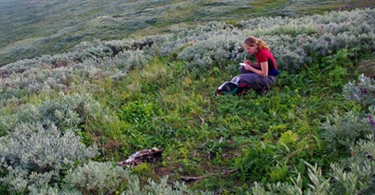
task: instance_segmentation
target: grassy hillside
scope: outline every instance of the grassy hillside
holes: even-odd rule
[[[18,59],[28,58],[48,54],[54,54],[67,51],[80,42],[92,40],[96,38],[104,40],[118,39],[163,33],[168,32],[171,24],[184,24],[191,27],[211,21],[223,21],[234,23],[260,16],[281,16],[296,17],[308,14],[321,13],[331,10],[350,10],[356,8],[362,8],[375,5],[373,1],[365,0],[349,1],[309,1],[305,0],[291,1],[287,0],[269,1],[260,0],[256,1],[222,1],[212,0],[206,1],[159,0],[151,1],[147,0],[127,1],[86,1],[70,0],[64,1],[52,0],[48,1],[34,0],[7,0],[0,2],[0,66]]]
[[[67,52],[51,53],[0,66],[0,194],[225,194],[368,194],[374,191],[375,142],[373,137],[375,130],[375,89],[374,85],[375,19],[374,9],[359,9],[348,11],[344,10],[315,15],[304,15],[300,17],[254,17],[236,22],[203,21],[192,29],[187,21],[165,29],[164,25],[149,27],[150,32],[139,30],[136,35],[121,39],[77,41],[82,41]],[[238,74],[238,63],[249,56],[244,52],[242,41],[249,35],[260,37],[269,44],[281,71],[276,86],[263,97],[251,92],[245,96],[215,96],[214,92],[220,84]],[[138,151],[154,147],[164,150],[161,158],[151,162],[142,162],[128,167],[115,165]],[[283,1],[253,1],[251,7],[259,13],[281,10]],[[116,24],[115,19],[125,17],[104,17],[97,15],[87,23]],[[222,7],[230,4],[220,1],[193,1],[201,5]],[[300,0],[283,6],[298,14]],[[33,4],[48,6],[55,3],[41,1],[26,1]],[[81,11],[77,10],[76,14],[84,13],[85,6],[96,1],[81,2]],[[314,11],[323,11],[333,2],[329,1]],[[126,1],[134,8],[143,1]],[[141,18],[149,13],[131,10]],[[176,2],[158,8],[193,2]],[[140,35],[159,31],[163,33],[146,36]],[[303,1],[314,8],[314,1]],[[87,13],[95,10],[87,6]],[[162,2],[154,1],[152,7]],[[30,42],[36,41],[30,36]],[[49,10],[54,13],[53,6]]]

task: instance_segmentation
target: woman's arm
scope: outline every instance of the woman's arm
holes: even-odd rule
[[[250,65],[257,68],[261,68],[260,67],[258,63],[251,62]]]
[[[245,69],[253,72],[261,76],[267,77],[268,75],[268,63],[266,60],[265,62],[261,62],[260,65],[260,70],[259,70],[255,68],[249,64],[248,63],[245,67]]]

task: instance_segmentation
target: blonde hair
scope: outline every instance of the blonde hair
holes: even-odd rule
[[[265,49],[270,50],[270,48],[267,43],[262,40],[257,38],[253,36],[250,36],[245,39],[244,44],[245,44],[249,46],[258,46],[259,49]]]

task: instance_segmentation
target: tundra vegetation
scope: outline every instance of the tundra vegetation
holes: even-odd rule
[[[374,68],[375,34],[375,9],[364,8],[291,16],[270,15],[236,22],[211,21],[193,28],[181,24],[171,25],[165,32],[147,36],[118,39],[81,41],[68,51],[54,54],[45,54],[27,59],[20,59],[0,67],[0,170],[1,192],[12,194],[367,194],[374,191],[375,163],[375,72]],[[277,60],[281,72],[276,86],[263,97],[251,92],[245,96],[215,96],[214,92],[220,84],[238,74],[238,65],[247,55],[242,46],[242,42],[250,34],[267,41]],[[129,166],[117,166],[116,162],[122,161],[137,151],[155,147],[164,151],[160,161]],[[255,0],[254,7],[262,11],[265,5]],[[225,4],[217,1],[196,1],[200,3]],[[129,1],[129,7],[139,1]],[[109,18],[111,22],[123,16]],[[171,6],[165,1],[165,7]]]

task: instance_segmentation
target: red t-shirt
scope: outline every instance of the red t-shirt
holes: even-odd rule
[[[267,49],[260,49],[256,55],[257,56],[255,56],[259,66],[261,62],[268,62],[268,66],[269,72],[274,72],[272,71],[277,70],[277,65],[272,53]]]

